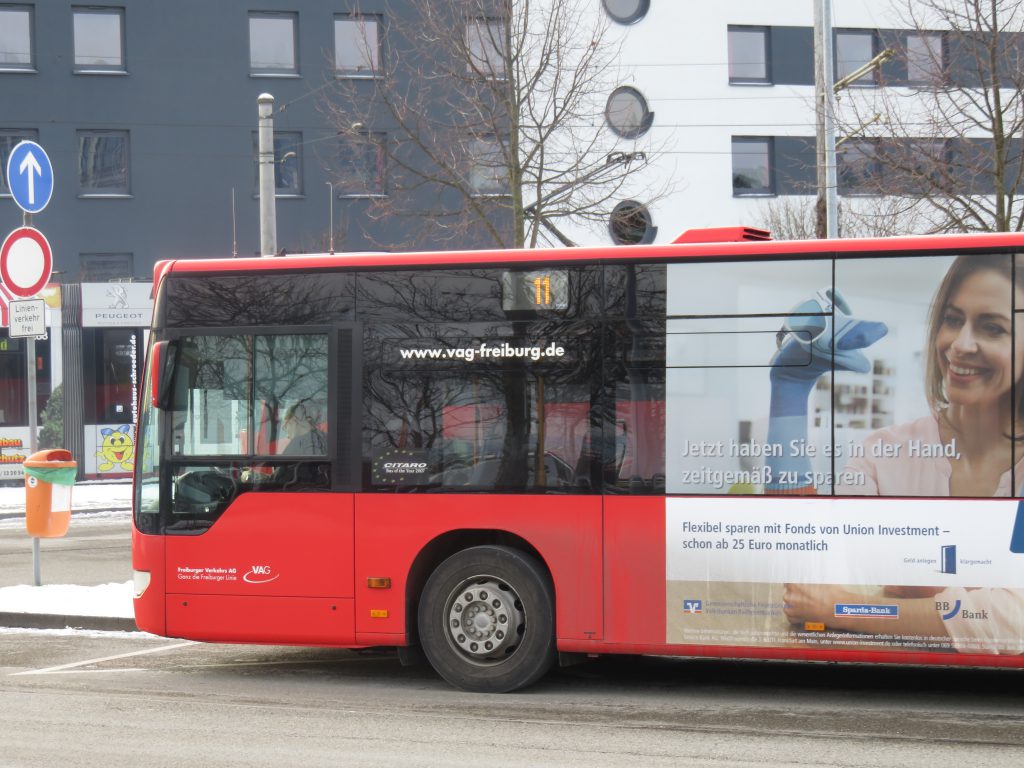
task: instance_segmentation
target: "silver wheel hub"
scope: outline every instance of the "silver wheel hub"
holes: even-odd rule
[[[466,581],[451,593],[446,604],[447,632],[450,643],[463,655],[475,662],[483,664],[500,662],[512,653],[520,644],[525,628],[525,614],[519,597],[508,585],[492,577],[480,576]]]

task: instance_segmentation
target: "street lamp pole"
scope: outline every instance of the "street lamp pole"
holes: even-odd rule
[[[274,99],[272,95],[265,93],[258,96],[258,155],[260,230],[261,256],[270,257],[277,255],[275,181],[275,161],[273,137],[273,109]]]
[[[817,126],[817,177],[818,183],[816,211],[816,233],[819,238],[835,238],[838,234],[838,213],[834,89],[834,79],[832,25],[832,0],[814,0],[815,38],[815,71]]]

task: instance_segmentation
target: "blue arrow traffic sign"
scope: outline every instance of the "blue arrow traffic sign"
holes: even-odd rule
[[[31,214],[37,213],[44,209],[49,202],[53,189],[53,172],[50,160],[40,145],[31,141],[21,141],[10,153],[7,164],[6,175],[8,186],[17,205],[25,212]]]

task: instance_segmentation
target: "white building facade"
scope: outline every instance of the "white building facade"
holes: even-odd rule
[[[619,119],[622,150],[646,152],[649,164],[632,179],[623,206],[635,210],[623,232],[616,232],[613,218],[606,231],[575,232],[582,243],[633,242],[669,242],[688,228],[744,225],[768,228],[781,208],[811,222],[816,183],[814,53],[814,0],[737,0],[698,7],[675,0],[593,0],[598,12],[612,20],[611,33],[622,41],[621,87],[606,113],[606,131]],[[839,109],[850,120],[854,105],[860,107],[854,121],[872,111],[864,106],[884,90],[911,93],[949,58],[941,29],[927,30],[906,21],[907,5],[899,0],[840,0],[830,4],[836,81],[867,63],[888,47],[899,53],[840,93]],[[875,149],[863,137],[885,134],[880,120],[860,136],[840,136],[838,160],[840,205],[853,209],[875,204],[857,179]]]

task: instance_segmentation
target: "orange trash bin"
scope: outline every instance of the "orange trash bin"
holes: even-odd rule
[[[77,464],[69,451],[62,449],[50,449],[33,453],[24,462],[26,493],[26,530],[30,536],[38,538],[52,538],[64,536],[68,530],[71,512],[71,492],[77,473]]]

